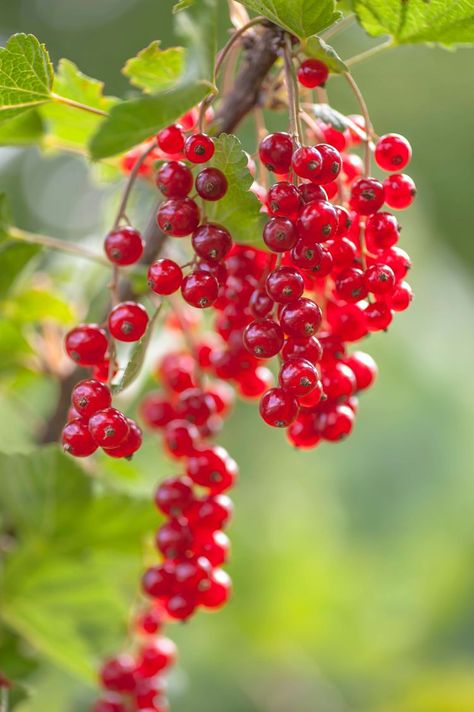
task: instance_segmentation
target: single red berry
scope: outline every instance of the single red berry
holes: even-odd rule
[[[298,403],[294,395],[288,391],[282,388],[272,388],[265,393],[260,401],[259,410],[262,419],[269,425],[275,427],[288,427],[296,418],[298,414]]]
[[[367,248],[371,251],[390,248],[398,241],[400,231],[400,227],[395,216],[387,212],[377,212],[367,218],[365,230],[365,236]]]
[[[88,379],[80,382],[73,388],[71,399],[72,404],[79,415],[87,419],[96,412],[103,409],[108,408],[111,404],[112,399],[110,391],[105,385],[96,380]]]
[[[169,707],[165,699],[162,695],[165,690],[165,681],[158,676],[151,677],[140,677],[137,670],[137,684],[133,699],[137,710],[148,712],[169,712]],[[164,702],[165,707],[161,706]]]
[[[360,351],[355,351],[346,358],[344,362],[351,368],[356,380],[356,390],[358,391],[367,389],[373,384],[376,378],[378,371],[377,365],[373,358],[367,353]]]
[[[161,636],[152,642],[147,644],[139,651],[136,672],[139,677],[152,678],[175,664],[177,657],[177,648],[175,643],[168,638]]]
[[[366,296],[368,290],[366,284],[364,272],[360,269],[351,267],[339,272],[335,280],[335,293],[338,298],[346,300],[348,302],[358,302]]]
[[[225,258],[232,248],[232,238],[229,232],[223,226],[213,223],[205,223],[197,228],[192,235],[192,242],[193,248],[197,255],[212,264],[218,263]]]
[[[200,530],[213,531],[221,529],[228,524],[233,512],[233,507],[232,502],[226,494],[208,495],[202,499],[194,500],[186,510],[185,515],[189,525],[193,531]]]
[[[144,593],[153,598],[163,599],[169,597],[173,592],[175,584],[175,569],[174,562],[167,561],[159,566],[154,566],[146,570],[142,578],[142,589]]]
[[[162,392],[156,391],[147,394],[140,404],[140,415],[146,426],[153,428],[163,428],[172,420],[176,417],[175,411],[173,406],[168,399]]]
[[[154,635],[160,631],[164,622],[163,612],[158,608],[150,608],[137,615],[135,626],[138,633],[142,635]]]
[[[283,174],[287,173],[290,167],[293,150],[293,142],[291,137],[288,133],[278,132],[266,136],[260,143],[259,148],[259,156],[261,161],[269,171],[279,174]]]
[[[67,333],[65,339],[65,348],[69,357],[79,365],[84,366],[94,366],[104,361],[108,346],[108,339],[105,331],[95,324],[81,324]]]
[[[354,243],[346,237],[334,239],[326,241],[326,247],[332,258],[332,267],[333,271],[340,270],[350,267],[354,264],[356,257],[356,248]]]
[[[198,531],[195,536],[193,543],[193,550],[197,556],[205,557],[210,563],[212,567],[220,566],[228,561],[230,553],[230,540],[224,532],[217,530],[212,532],[206,531]]]
[[[377,212],[383,204],[385,199],[385,195],[384,184],[373,178],[359,178],[353,183],[349,202],[351,209],[360,215],[370,215]]]
[[[323,397],[323,386],[321,380],[318,379],[316,383],[314,388],[307,394],[303,396],[298,396],[298,401],[300,408],[306,409],[313,410],[318,406],[321,401]]]
[[[297,230],[300,237],[305,238],[314,242],[322,242],[327,240],[331,235],[336,233],[338,225],[338,215],[333,205],[327,201],[314,201],[306,205],[301,211],[297,223]]]
[[[384,251],[379,253],[378,261],[382,262],[390,267],[394,272],[396,280],[399,281],[403,279],[407,274],[412,265],[409,255],[402,249],[397,246],[393,246],[393,247]]]
[[[370,332],[374,332],[388,329],[393,317],[391,310],[384,302],[377,301],[368,305],[364,310],[367,325]]]
[[[230,597],[232,585],[229,575],[223,569],[214,569],[209,576],[208,585],[199,594],[199,604],[206,608],[215,610],[226,604]]]
[[[377,165],[384,170],[391,172],[403,170],[408,164],[411,158],[412,150],[410,145],[406,138],[396,133],[383,135],[376,143],[374,154]]]
[[[287,182],[283,181],[271,186],[267,194],[267,204],[269,212],[272,216],[279,217],[296,218],[302,205],[302,200],[299,192],[295,186]]]
[[[243,342],[246,349],[252,354],[258,358],[267,359],[273,357],[281,350],[284,340],[283,332],[279,324],[271,319],[267,318],[253,321],[246,327],[243,337]]]
[[[300,358],[308,361],[313,364],[317,364],[321,361],[322,355],[322,345],[316,337],[304,338],[297,338],[289,337],[285,342],[282,351],[282,358],[286,361],[292,358]]]
[[[278,303],[286,304],[295,300],[302,296],[304,289],[304,280],[300,273],[294,268],[286,266],[281,266],[271,272],[267,277],[265,283],[266,290],[270,298]]]
[[[215,413],[215,405],[214,400],[211,395],[199,388],[192,388],[184,391],[179,394],[175,407],[177,416],[194,424],[199,427],[204,425]]]
[[[207,135],[198,133],[190,136],[186,139],[184,150],[187,159],[193,163],[198,164],[204,163],[208,161],[213,157],[215,150],[215,146],[213,140]]]
[[[163,164],[158,171],[156,177],[156,183],[161,193],[169,199],[178,199],[185,198],[189,193],[193,186],[193,176],[190,170],[185,163],[178,161],[170,161]]]
[[[128,420],[121,412],[114,408],[110,407],[94,414],[90,419],[88,425],[89,431],[94,441],[102,447],[107,448],[118,447],[125,439],[129,433],[130,427]]]
[[[346,304],[343,306],[334,307],[328,302],[327,311],[327,319],[335,335],[342,340],[352,342],[357,341],[364,337],[368,331],[368,327],[363,310],[356,304]]]
[[[142,337],[146,330],[149,321],[147,312],[142,305],[131,301],[123,302],[115,306],[110,312],[108,322],[109,331],[114,338],[120,341],[127,342],[137,341]]]
[[[193,490],[192,481],[184,476],[167,478],[161,482],[155,494],[155,503],[158,509],[165,514],[174,517],[178,517],[193,503]]]
[[[331,400],[336,400],[349,397],[356,391],[356,379],[354,374],[350,367],[341,362],[336,362],[330,367],[324,370],[322,376],[322,384],[323,390],[327,398]]]
[[[379,262],[368,267],[364,275],[365,283],[367,290],[377,296],[387,294],[393,291],[395,284],[395,276],[393,270],[387,265]]]
[[[272,373],[268,368],[261,366],[254,369],[249,369],[240,373],[237,378],[236,384],[240,397],[248,399],[254,399],[259,398],[274,384],[274,378]]]
[[[352,430],[355,416],[351,408],[345,405],[335,405],[324,410],[318,418],[318,428],[323,439],[330,441],[338,441],[349,435]]]
[[[110,447],[104,447],[104,452],[109,456],[115,458],[125,458],[130,459],[140,448],[142,444],[142,432],[140,428],[134,420],[127,418],[127,421],[129,425],[129,432],[125,438],[118,447],[108,448]]]
[[[338,224],[336,232],[336,237],[343,237],[347,235],[351,227],[352,223],[352,219],[350,214],[348,210],[341,206],[336,205],[335,208],[338,220]]]
[[[197,175],[195,183],[196,190],[200,197],[209,201],[217,201],[223,198],[227,191],[228,185],[227,179],[220,169],[209,167],[204,169]]]
[[[322,318],[322,313],[320,307],[313,301],[307,298],[300,298],[291,303],[284,306],[281,312],[280,319],[281,326],[286,334],[291,337],[300,338],[308,338],[316,334],[321,324]]]
[[[292,167],[295,174],[302,178],[310,180],[314,180],[319,173],[322,167],[322,158],[318,149],[314,147],[301,146],[294,151],[292,158]]]
[[[194,612],[198,604],[198,591],[184,595],[180,593],[172,595],[165,604],[165,608],[167,613],[171,619],[183,621],[187,620]]]
[[[198,485],[209,488],[211,493],[215,494],[220,493],[230,488],[234,484],[238,474],[238,469],[235,462],[223,448],[215,446],[209,447],[196,448],[195,453],[187,460],[187,475]]]
[[[196,127],[199,119],[199,110],[195,107],[179,118],[178,123],[184,131],[190,131]]]
[[[263,239],[268,248],[274,252],[281,253],[292,249],[296,243],[298,236],[293,222],[287,218],[281,217],[272,217],[266,224],[263,231]]]
[[[289,427],[287,431],[287,436],[290,443],[292,446],[302,449],[312,449],[320,442],[321,438],[316,423],[316,419],[313,413],[301,411],[296,419]]]
[[[249,307],[253,317],[258,319],[268,316],[274,307],[274,302],[263,289],[255,289],[249,302]]]
[[[97,449],[97,444],[90,435],[87,422],[76,417],[66,424],[62,432],[61,440],[64,451],[75,457],[86,457],[94,453]]]
[[[316,386],[319,379],[319,375],[315,366],[306,359],[294,357],[285,361],[280,369],[279,378],[279,382],[281,387],[291,392],[296,396],[304,396],[311,392]]]
[[[159,207],[157,215],[157,223],[161,230],[165,233],[175,237],[183,237],[188,235],[196,229],[199,223],[200,214],[199,209],[195,201],[189,198],[175,199],[164,201]]]
[[[335,180],[341,171],[342,163],[341,155],[336,148],[329,144],[318,144],[317,148],[322,160],[322,164],[318,174],[314,176],[313,180],[320,185],[326,185],[326,189],[328,192],[331,183]],[[337,190],[337,186],[335,186],[336,192]]]
[[[134,264],[141,258],[144,248],[144,244],[141,236],[139,232],[130,226],[124,226],[109,233],[106,237],[104,243],[104,249],[108,258],[112,263],[123,266]]]
[[[347,129],[341,131],[328,124],[322,124],[321,129],[326,143],[334,148],[338,151],[341,152],[345,151],[350,140],[350,134]]]
[[[118,692],[133,692],[136,684],[133,672],[135,667],[133,657],[126,655],[122,655],[105,662],[100,671],[100,677],[102,685],[107,689]]]
[[[302,269],[309,270],[320,277],[325,277],[330,273],[333,265],[333,260],[331,254],[319,244],[309,238],[299,239],[291,251],[291,262],[296,266]]]
[[[301,196],[304,203],[309,203],[315,201],[320,201],[322,200],[327,201],[328,197],[326,192],[322,186],[321,186],[311,182],[307,183],[304,183],[298,186],[298,190]]]
[[[203,590],[207,584],[208,577],[212,567],[209,561],[205,557],[191,556],[176,562],[175,570],[176,586],[176,591],[183,595],[195,595],[199,590]]]
[[[412,178],[405,174],[394,174],[386,178],[384,182],[385,198],[386,203],[392,208],[397,209],[405,209],[411,205],[416,195],[416,187]]]
[[[188,555],[191,549],[193,539],[192,534],[184,519],[171,519],[163,524],[158,530],[156,534],[156,545],[158,549],[167,559],[172,560],[179,559]]]
[[[200,436],[198,428],[193,424],[185,420],[172,420],[166,427],[164,433],[164,439],[166,448],[172,456],[177,458],[184,457],[188,457],[194,454]]]
[[[183,275],[181,267],[171,259],[161,258],[152,263],[148,270],[148,285],[153,292],[160,295],[167,295],[172,294],[178,290],[181,285],[183,279]]]
[[[356,154],[350,153],[346,153],[341,156],[342,162],[342,173],[346,183],[349,184],[357,178],[358,178],[362,175],[364,166],[362,158]]]
[[[157,138],[159,148],[165,153],[171,155],[179,153],[184,149],[184,136],[179,126],[175,125],[171,125],[163,129],[158,133]]]
[[[216,279],[212,274],[199,270],[191,273],[184,278],[181,287],[181,292],[185,301],[193,307],[201,309],[209,307],[216,301],[219,289],[219,285]]]
[[[386,299],[389,307],[395,311],[403,311],[408,308],[413,298],[413,292],[410,286],[406,281],[403,281],[395,287],[393,291]]]
[[[302,62],[297,73],[298,80],[305,88],[315,88],[319,86],[324,86],[329,76],[329,69],[324,63],[317,59],[311,58]]]

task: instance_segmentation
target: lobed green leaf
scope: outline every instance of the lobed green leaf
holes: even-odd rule
[[[330,70],[335,73],[341,73],[349,70],[347,66],[337,53],[333,47],[328,44],[318,36],[312,36],[303,42],[303,50],[307,56],[318,59],[325,63]]]
[[[172,87],[181,77],[184,66],[185,50],[181,47],[174,47],[162,50],[160,40],[155,40],[147,47],[139,52],[136,57],[130,58],[122,69],[123,74],[129,78],[131,83],[149,93],[157,92]]]
[[[40,142],[44,134],[45,128],[44,123],[37,109],[33,109],[23,113],[18,116],[0,123],[0,145],[26,145]]]
[[[284,29],[294,34],[302,40],[321,31],[333,23],[340,17],[340,13],[336,11],[336,3],[332,0],[238,0],[249,9],[267,18]]]

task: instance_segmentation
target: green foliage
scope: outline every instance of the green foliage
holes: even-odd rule
[[[0,145],[24,145],[39,142],[43,135],[45,129],[42,118],[37,110],[30,110],[12,119],[0,123]]]
[[[188,8],[193,4],[194,0],[179,0],[173,7],[173,13],[177,13],[183,10]]]
[[[162,50],[160,40],[155,40],[147,47],[139,52],[136,57],[130,58],[126,63],[121,72],[130,79],[131,84],[150,93],[157,92],[172,87],[179,79],[183,71],[185,54],[184,47],[174,47]]]
[[[275,23],[302,39],[319,32],[337,20],[340,15],[336,10],[335,0],[241,0],[242,4],[251,10],[266,17]]]
[[[312,36],[303,43],[303,48],[306,55],[323,61],[333,73],[341,73],[349,70],[343,61],[339,56],[332,46],[328,44],[318,36]]]
[[[474,43],[474,9],[472,0],[459,0],[455,2],[451,0],[410,0],[405,2],[398,0],[354,0],[353,5],[359,21],[369,34],[374,36],[391,34],[394,44],[427,43],[437,43],[448,46]]]
[[[12,118],[32,108],[49,101],[53,80],[53,68],[47,50],[34,35],[28,35],[22,33],[11,36],[5,48],[0,48],[0,121]]]
[[[112,108],[110,115],[102,124],[90,143],[90,150],[93,158],[98,159],[117,154],[149,138],[162,128],[174,121],[204,98],[213,88],[213,73],[215,50],[217,5],[216,0],[202,0],[198,5],[192,6],[189,10],[179,13],[176,18],[176,32],[187,48],[183,74],[177,83],[173,88],[154,95],[123,102]]]

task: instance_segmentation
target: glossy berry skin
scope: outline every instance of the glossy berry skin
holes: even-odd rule
[[[338,224],[336,232],[336,237],[343,237],[347,235],[352,224],[352,219],[348,210],[341,206],[335,206],[335,208],[338,220]]]
[[[250,312],[254,318],[258,319],[268,316],[274,307],[274,302],[263,289],[256,289],[252,294],[249,303]]]
[[[192,479],[194,483],[203,487],[209,488],[210,493],[214,494],[218,494],[232,487],[236,480],[238,473],[237,465],[224,449],[220,447],[215,446],[207,448],[205,447],[197,448],[194,454],[188,458],[186,470],[188,476]]]
[[[397,281],[402,280],[407,274],[412,264],[409,256],[406,251],[396,246],[379,253],[379,260],[393,269]]]
[[[164,514],[174,517],[180,517],[186,509],[190,507],[194,501],[192,481],[183,475],[182,477],[170,477],[160,483],[155,495],[155,503],[158,509]]]
[[[370,251],[389,248],[396,244],[399,238],[400,228],[396,217],[390,213],[386,212],[378,212],[368,217],[365,229],[365,237],[367,246]]]
[[[174,620],[185,621],[193,614],[197,606],[197,599],[198,593],[192,593],[187,595],[177,594],[173,595],[165,604],[165,609],[170,618]]]
[[[157,136],[158,146],[165,153],[171,155],[179,153],[184,149],[184,137],[180,128],[175,125],[171,125],[160,131]]]
[[[388,306],[393,310],[398,312],[406,310],[409,306],[413,298],[413,292],[410,286],[406,281],[403,281],[395,287],[393,291],[386,299]]]
[[[322,379],[322,384],[323,390],[327,398],[331,400],[336,400],[349,397],[355,392],[356,386],[356,380],[354,374],[348,365],[337,361],[333,366],[328,368],[323,372]]]
[[[199,209],[195,201],[189,198],[173,199],[163,202],[158,209],[157,218],[158,225],[163,232],[174,237],[184,237],[192,233],[197,227],[199,223],[200,215]]]
[[[319,432],[324,439],[333,442],[339,441],[348,436],[352,430],[355,416],[351,408],[345,405],[336,405],[325,410],[318,419]]]
[[[335,292],[338,298],[343,299],[348,302],[355,302],[359,301],[365,297],[368,291],[364,272],[360,269],[356,268],[347,268],[338,274],[335,280]]]
[[[197,228],[192,235],[192,242],[193,248],[197,255],[210,263],[215,264],[223,260],[230,251],[232,247],[232,238],[229,232],[223,226],[213,223],[205,223]]]
[[[384,185],[376,179],[372,178],[359,178],[353,183],[352,187],[351,196],[349,201],[351,209],[360,215],[370,215],[377,212],[383,204],[385,199],[385,194]]]
[[[205,496],[203,499],[194,500],[185,511],[185,515],[189,525],[193,532],[197,530],[213,531],[221,529],[228,524],[233,512],[233,507],[232,502],[228,496],[223,494]]]
[[[281,387],[291,392],[296,396],[304,396],[311,392],[316,386],[319,376],[315,366],[306,359],[293,357],[284,362],[280,370],[279,377],[279,382]]]
[[[65,348],[68,355],[76,364],[83,366],[93,366],[103,362],[108,348],[108,340],[105,331],[96,324],[81,324],[67,333],[65,339]]]
[[[354,374],[356,381],[356,391],[364,390],[372,386],[377,376],[378,370],[377,365],[373,358],[367,353],[360,351],[355,351],[346,358],[344,359],[344,363],[348,365]]]
[[[370,332],[374,332],[387,329],[391,322],[393,317],[390,309],[384,302],[376,301],[367,306],[364,311],[367,325]]]
[[[311,182],[307,183],[304,183],[297,187],[302,199],[305,204],[311,202],[321,200],[327,201],[328,197],[325,191],[321,186]]]
[[[287,182],[283,181],[271,186],[267,194],[267,204],[269,212],[272,216],[289,218],[291,219],[296,218],[301,207],[302,200],[299,192],[295,186]]]
[[[340,173],[342,165],[342,160],[339,151],[330,144],[318,144],[317,148],[322,160],[321,168],[318,174],[314,179],[319,185],[327,185],[326,191],[330,189],[328,183],[332,183]]]
[[[178,458],[191,456],[195,453],[200,434],[198,428],[193,424],[185,420],[173,420],[165,427],[164,438],[166,448],[173,457]]]
[[[304,280],[299,271],[291,267],[283,266],[272,271],[268,276],[265,283],[266,290],[269,297],[276,302],[282,304],[286,304],[295,300],[302,296],[304,289]]]
[[[210,562],[212,567],[221,566],[229,560],[230,552],[230,540],[224,532],[220,531],[198,531],[195,535],[193,543],[193,549],[197,556],[201,556],[206,558]]]
[[[124,226],[109,233],[105,239],[104,244],[104,250],[109,260],[113,263],[122,266],[130,265],[135,263],[141,258],[144,248],[144,244],[140,234],[138,231],[129,226]]]
[[[160,295],[169,295],[175,293],[181,285],[183,278],[183,274],[180,266],[172,260],[167,258],[161,258],[152,263],[149,268],[147,277],[148,285],[153,292]]]
[[[298,240],[291,252],[291,262],[298,267],[302,269],[309,270],[318,276],[323,277],[329,274],[333,265],[333,260],[331,254],[319,244],[309,238],[303,238]]]
[[[375,161],[380,168],[386,171],[391,172],[403,170],[408,164],[411,158],[412,150],[408,141],[403,136],[393,133],[382,136],[377,142],[374,153]]]
[[[175,560],[186,556],[191,549],[192,543],[192,534],[184,519],[171,519],[163,524],[159,529],[156,535],[156,545],[159,551],[168,559]]]
[[[297,75],[298,81],[305,87],[310,89],[325,85],[329,75],[329,69],[324,63],[319,60],[311,58],[302,62],[298,70]]]
[[[269,425],[273,427],[286,428],[295,420],[298,414],[298,403],[294,395],[289,391],[282,388],[272,388],[265,393],[260,401],[259,410],[262,419]]]
[[[140,448],[142,444],[142,432],[136,422],[129,418],[126,419],[129,425],[129,432],[125,438],[118,447],[111,448],[105,447],[104,451],[109,457],[130,459]]]
[[[284,340],[284,335],[281,326],[271,319],[267,318],[253,321],[246,327],[243,337],[243,342],[246,349],[252,354],[258,358],[267,359],[273,357],[281,350]]]
[[[377,296],[388,294],[393,291],[395,284],[395,276],[393,271],[389,266],[382,263],[383,264],[374,264],[368,267],[364,276],[365,283],[367,290]]]
[[[305,298],[301,298],[283,307],[280,318],[281,327],[288,336],[298,338],[308,338],[316,334],[321,324],[322,318],[322,313],[320,308],[316,303],[309,299]]]
[[[191,388],[180,393],[175,406],[178,417],[193,423],[199,427],[204,426],[207,422],[215,413],[215,402],[211,395],[198,388]]]
[[[263,231],[263,239],[268,248],[272,251],[278,253],[282,253],[292,249],[296,243],[298,236],[294,223],[287,218],[281,217],[272,217],[266,224]]]
[[[314,365],[319,363],[321,361],[323,350],[320,342],[316,337],[304,338],[297,338],[289,337],[285,342],[282,351],[282,356],[285,361],[293,358],[303,359],[309,361]]]
[[[337,231],[338,221],[337,213],[333,205],[327,201],[314,201],[306,205],[301,211],[297,223],[297,229],[299,236],[316,242],[322,242],[326,240]]]
[[[210,160],[213,156],[215,151],[215,147],[214,143],[210,137],[204,134],[195,134],[188,137],[185,142],[184,151],[187,159],[193,163],[198,164],[204,163]]]
[[[107,408],[111,405],[112,397],[108,387],[96,380],[88,379],[80,382],[75,386],[72,392],[71,399],[72,404],[79,416],[86,419],[93,415],[97,411]]]
[[[101,683],[106,689],[118,692],[133,692],[136,684],[133,672],[134,668],[134,662],[132,657],[124,655],[106,661],[100,672]]]
[[[302,147],[297,148],[292,157],[292,166],[293,170],[299,177],[310,180],[316,179],[322,167],[322,157],[317,148],[313,147],[302,146]]]
[[[132,342],[137,341],[142,337],[146,330],[148,322],[148,315],[143,305],[130,301],[128,302],[123,302],[114,307],[109,315],[108,324],[110,333],[115,339],[125,342]]]
[[[290,426],[287,431],[287,436],[290,444],[299,449],[312,449],[320,442],[321,437],[316,426],[316,419],[313,413],[308,413],[302,410],[295,421]]]
[[[98,445],[89,433],[87,422],[79,418],[75,418],[65,425],[62,432],[61,440],[64,451],[75,457],[86,457],[94,453],[97,449]]]
[[[165,395],[159,391],[155,391],[147,394],[140,404],[140,414],[146,426],[153,428],[164,428],[169,422],[175,418],[175,411],[173,406]]]
[[[177,648],[175,643],[171,639],[161,636],[151,642],[146,644],[141,650],[138,655],[138,660],[136,668],[137,676],[147,678],[153,678],[161,672],[175,664],[177,657]]]
[[[253,400],[253,399],[260,398],[269,388],[273,386],[274,380],[272,372],[268,368],[261,366],[253,370],[247,370],[240,373],[237,380],[237,384],[238,391],[241,397]]]
[[[174,563],[168,561],[159,566],[154,566],[146,570],[142,578],[142,589],[145,594],[155,598],[165,598],[171,595],[175,584],[174,570],[175,571]]]
[[[259,148],[259,156],[261,161],[269,171],[279,174],[286,174],[290,168],[293,151],[293,142],[291,137],[288,133],[280,132],[267,135],[260,143]]]
[[[161,193],[169,199],[181,199],[187,197],[193,186],[193,176],[190,170],[185,163],[177,161],[170,161],[163,164],[158,171],[156,177],[156,183]]]
[[[207,587],[200,591],[198,600],[199,604],[209,609],[215,610],[220,608],[226,604],[230,597],[232,585],[229,575],[223,569],[215,569],[210,573]]]
[[[412,203],[416,195],[416,187],[414,181],[407,174],[394,174],[386,178],[384,182],[385,198],[386,203],[392,208],[401,210],[409,207]]]
[[[209,167],[202,170],[196,177],[195,186],[198,195],[205,200],[212,201],[217,201],[223,198],[227,191],[228,185],[226,177],[218,168]]]
[[[110,407],[92,415],[88,424],[89,431],[94,441],[100,446],[106,448],[111,448],[118,447],[125,439],[129,433],[130,427],[128,420],[121,412],[114,408]]]
[[[217,280],[212,274],[202,271],[195,271],[186,276],[183,280],[181,287],[181,292],[185,301],[193,307],[201,309],[210,307],[217,299],[219,287]]]

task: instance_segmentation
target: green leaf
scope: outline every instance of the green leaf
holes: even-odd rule
[[[8,239],[8,231],[11,223],[7,197],[4,193],[0,193],[0,243]]]
[[[314,114],[317,118],[341,132],[343,132],[348,126],[348,122],[345,116],[327,104],[314,104],[312,108]]]
[[[306,55],[317,59],[325,63],[330,70],[335,73],[340,73],[348,71],[348,67],[339,56],[332,46],[328,45],[324,40],[317,36],[312,36],[303,43],[303,49]]]
[[[137,56],[128,60],[122,70],[123,74],[129,78],[131,83],[147,92],[153,93],[169,88],[178,81],[183,71],[185,53],[184,48],[176,47],[161,50],[160,41],[156,40],[147,47],[139,52]]]
[[[184,71],[179,81],[173,88],[154,95],[123,102],[113,107],[108,118],[103,122],[90,142],[90,148],[93,159],[99,159],[120,153],[149,138],[162,128],[173,122],[203,99],[209,92],[214,90],[213,78],[217,9],[217,0],[202,0],[198,4],[176,16],[176,33],[187,47]]]
[[[48,125],[48,134],[52,136],[55,144],[59,143],[69,147],[84,146],[103,120],[102,116],[60,103],[54,102],[42,107],[40,111]],[[102,111],[108,111],[112,105],[118,102],[116,98],[103,95],[104,83],[84,75],[73,62],[62,58],[59,63],[54,81],[54,92],[58,95]]]
[[[0,243],[0,273],[3,277],[0,281],[0,299],[5,297],[15,283],[18,276],[30,261],[34,257],[37,255],[40,249],[38,246],[25,243],[19,243],[7,241]]]
[[[37,110],[30,110],[14,118],[0,123],[0,145],[25,145],[39,142],[44,133],[44,124]]]
[[[155,311],[152,317],[149,321],[145,332],[141,339],[133,346],[129,360],[118,382],[112,385],[111,391],[116,394],[121,392],[135,381],[141,371],[156,320],[164,303],[161,303]]]
[[[190,7],[193,4],[194,0],[179,0],[173,7],[173,13],[175,14]]]
[[[75,319],[75,313],[69,302],[62,298],[57,294],[51,292],[44,289],[31,288],[19,293],[15,293],[12,299],[4,303],[2,310],[5,315],[16,323],[33,324],[44,322],[55,322],[64,325],[69,325],[73,323]]]
[[[340,17],[340,13],[336,11],[336,5],[334,0],[240,0],[241,3],[258,14],[266,17],[277,25],[303,39],[319,32],[333,23]]]
[[[371,36],[391,35],[395,44],[428,43],[437,43],[449,46],[474,43],[474,8],[472,0],[458,0],[454,2],[450,0],[421,0],[354,0],[353,7],[359,21]]]
[[[215,153],[211,162],[212,166],[220,169],[226,176],[228,183],[228,190],[224,198],[219,201],[209,204],[207,211],[207,217],[211,221],[221,224],[228,229],[236,242],[251,244],[265,249],[262,240],[262,232],[264,221],[263,216],[260,212],[261,204],[255,195],[249,191],[253,181],[247,166],[248,160],[238,138],[232,135],[222,134],[215,141]]]
[[[34,35],[21,33],[11,36],[5,48],[0,48],[0,121],[12,118],[34,107],[49,102],[53,80],[53,69],[47,50]]]
[[[0,371],[3,375],[6,372],[14,371],[21,367],[22,359],[33,354],[33,350],[30,344],[26,340],[20,328],[20,325],[10,320],[0,317]]]

